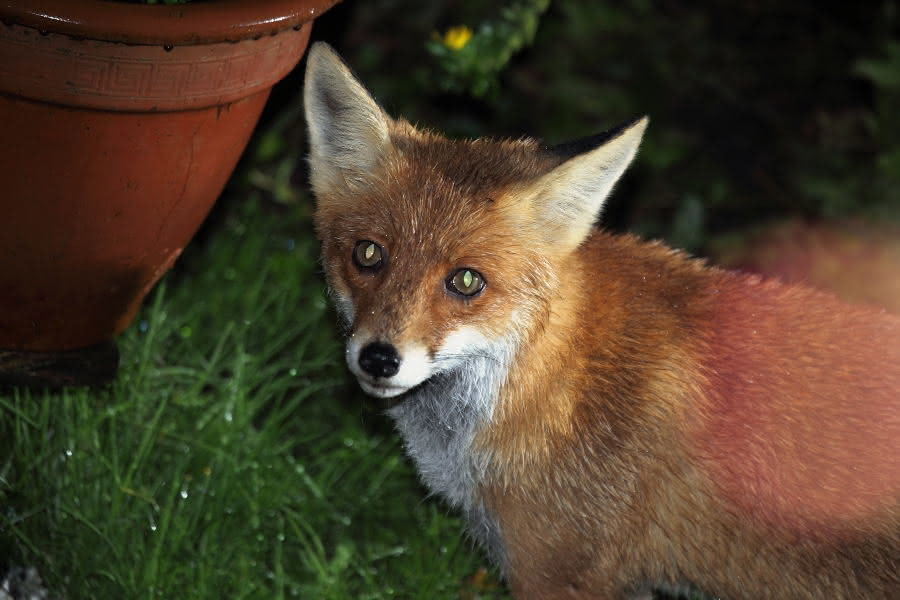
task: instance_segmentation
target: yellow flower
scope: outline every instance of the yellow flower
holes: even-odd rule
[[[473,35],[472,30],[465,26],[450,27],[445,33],[442,40],[444,45],[453,50],[460,50],[467,44]]]

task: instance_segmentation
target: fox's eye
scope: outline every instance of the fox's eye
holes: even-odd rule
[[[456,270],[447,281],[447,286],[450,291],[467,297],[471,297],[481,292],[485,285],[485,281],[481,274],[474,270],[466,268]]]
[[[353,262],[361,269],[373,270],[381,267],[384,259],[384,253],[382,247],[376,243],[369,240],[361,240],[356,243],[353,252]]]

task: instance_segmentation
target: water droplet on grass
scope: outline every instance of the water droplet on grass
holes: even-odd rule
[[[183,499],[187,499],[189,495],[188,490],[185,488],[183,488],[180,492],[180,497]]]
[[[289,374],[291,377],[295,377],[296,376],[298,371],[297,370],[296,368],[292,368],[289,370]]]

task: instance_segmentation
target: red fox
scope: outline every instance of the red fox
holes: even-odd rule
[[[366,393],[391,400],[389,411],[426,486],[463,512],[469,533],[483,546],[518,598],[646,598],[656,589],[697,589],[726,598],[900,598],[900,319],[884,312],[846,305],[826,293],[712,267],[661,244],[597,230],[593,225],[611,189],[634,157],[648,122],[645,117],[581,142],[550,148],[532,139],[454,141],[388,116],[330,47],[319,42],[310,50],[303,95],[310,140],[310,176],[317,203],[315,218],[330,292],[348,331],[346,362]]]

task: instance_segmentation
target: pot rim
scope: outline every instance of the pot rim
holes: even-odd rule
[[[81,38],[141,45],[188,45],[246,40],[274,34],[287,29],[298,27],[316,18],[341,0],[223,0],[175,5],[144,5],[102,0],[0,0],[0,21]]]

